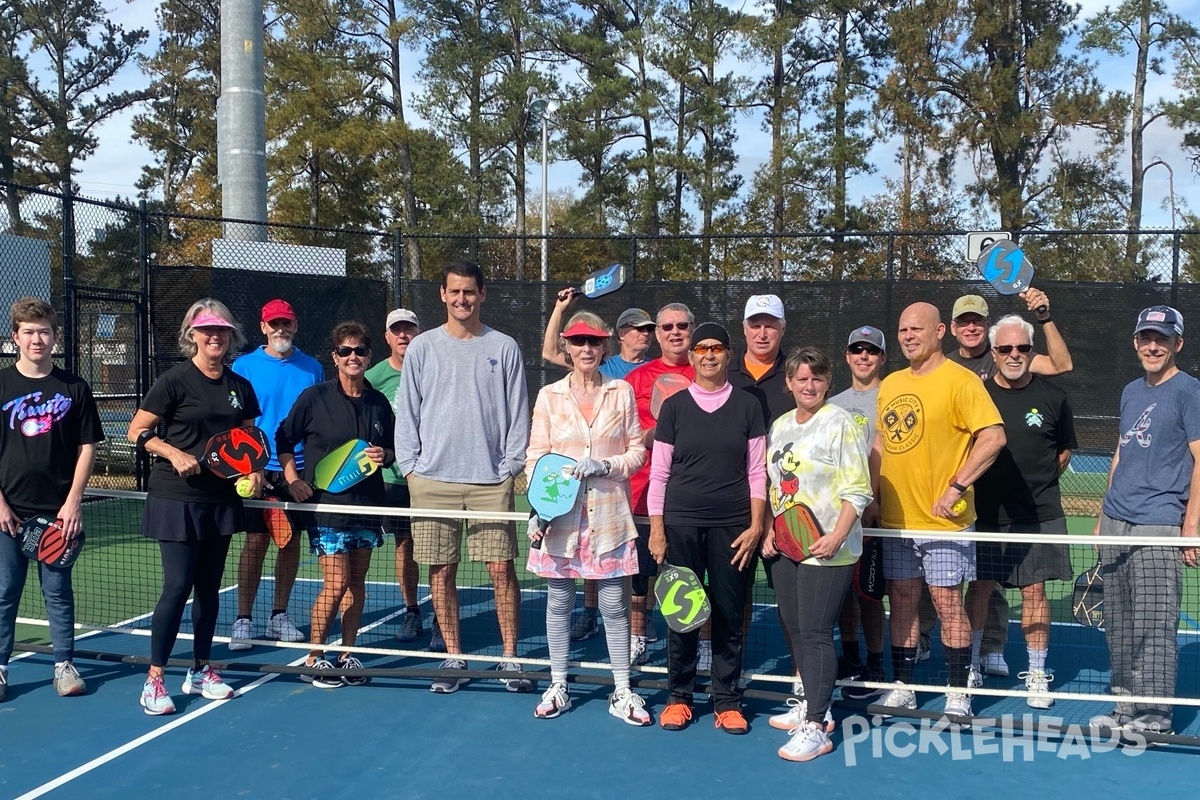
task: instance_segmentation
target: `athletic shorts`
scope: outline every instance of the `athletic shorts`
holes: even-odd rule
[[[397,541],[404,539],[411,539],[411,517],[405,516],[383,516],[383,534],[394,536]],[[411,508],[410,492],[406,484],[385,483],[385,496],[384,505],[393,508]]]
[[[498,484],[466,484],[442,482],[411,474],[407,480],[413,508],[483,512],[492,511],[510,512],[514,510],[514,481],[511,476]],[[423,565],[458,564],[461,560],[464,523],[460,520],[416,517],[412,521],[414,561]],[[467,555],[472,562],[498,563],[515,560],[518,551],[515,525],[512,521],[476,519],[466,524]]]
[[[1068,544],[1048,544],[976,542],[977,579],[997,581],[1007,588],[1025,587],[1049,581],[1068,581],[1074,579]],[[987,525],[986,530],[1001,533],[1033,533],[1064,534],[1068,533],[1065,517],[1049,521],[1027,524]]]
[[[287,489],[286,482],[281,471],[270,470],[265,473],[266,481],[272,488],[264,488],[262,500],[279,500],[292,503],[293,499]],[[247,534],[266,534],[270,532],[264,515],[267,511],[261,508],[245,507],[243,515],[244,528]],[[301,514],[292,512],[280,512],[285,515],[287,522],[291,526],[293,533],[304,529],[305,525]]]
[[[971,541],[940,539],[899,539],[883,538],[884,550],[884,573],[889,580],[923,578],[930,587],[951,587],[976,579],[976,553],[975,542]],[[963,530],[974,531],[973,525]]]
[[[140,531],[142,536],[159,541],[180,542],[196,542],[215,536],[230,536],[243,528],[242,517],[243,508],[241,502],[218,501],[210,502],[186,501],[149,494],[145,500]]]
[[[384,540],[383,535],[379,530],[363,529],[344,530],[314,525],[309,530],[310,553],[319,556],[336,555],[362,549],[374,549],[382,546]]]

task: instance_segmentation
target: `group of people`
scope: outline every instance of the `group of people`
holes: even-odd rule
[[[148,715],[175,711],[163,674],[191,594],[195,658],[182,691],[220,700],[235,694],[209,662],[230,535],[245,530],[231,649],[247,649],[254,639],[253,606],[270,540],[280,543],[266,640],[303,641],[287,613],[303,529],[325,579],[311,611],[307,681],[324,689],[366,683],[352,650],[361,619],[371,555],[390,533],[405,606],[398,637],[411,642],[424,631],[417,595],[418,564],[426,565],[434,613],[432,649],[448,653],[431,691],[450,694],[464,684],[456,571],[463,554],[488,565],[503,648],[496,675],[511,692],[534,689],[517,660],[520,603],[517,528],[507,521],[441,519],[397,517],[387,524],[357,515],[246,510],[231,483],[204,469],[198,456],[210,436],[242,426],[259,425],[274,442],[270,464],[249,476],[251,495],[292,501],[479,512],[513,510],[515,478],[549,452],[571,457],[583,491],[570,512],[551,521],[530,518],[527,568],[548,581],[546,626],[552,673],[533,714],[547,720],[571,709],[567,670],[569,642],[604,630],[613,674],[609,713],[634,726],[654,722],[629,680],[655,631],[648,607],[652,579],[663,563],[693,569],[704,581],[713,612],[707,627],[666,636],[669,698],[657,721],[669,731],[691,723],[697,671],[709,671],[716,729],[736,735],[749,731],[742,709],[741,659],[753,576],[763,558],[795,669],[795,698],[769,724],[792,734],[779,755],[803,762],[832,751],[830,704],[837,679],[851,679],[844,697],[915,709],[912,675],[938,622],[949,679],[944,713],[962,723],[985,673],[1004,675],[1008,613],[1001,587],[1020,590],[1030,706],[1048,708],[1050,611],[1043,584],[1073,577],[1065,544],[976,543],[952,538],[955,532],[1066,533],[1058,481],[1076,445],[1070,402],[1046,377],[1073,366],[1044,292],[1032,288],[1021,295],[1038,326],[1013,313],[992,324],[986,300],[971,294],[956,301],[949,326],[958,348],[943,354],[944,323],[936,306],[917,302],[901,312],[896,343],[908,365],[885,376],[887,336],[868,324],[850,331],[844,355],[852,385],[831,397],[833,361],[816,347],[782,351],[786,311],[777,295],[754,295],[744,304],[742,350],[718,322],[700,323],[683,303],[622,312],[614,331],[595,313],[569,313],[575,290],[560,291],[545,334],[542,357],[567,372],[541,389],[530,415],[522,355],[515,341],[481,321],[487,289],[480,266],[461,260],[445,267],[440,291],[447,322],[423,333],[413,312],[396,308],[385,321],[388,357],[371,368],[372,336],[360,322],[340,322],[329,335],[334,378],[294,345],[297,316],[286,300],[271,300],[260,313],[265,344],[225,366],[245,342],[227,307],[211,298],[192,304],[178,332],[184,361],[162,374],[147,393],[129,428],[128,439],[153,458],[141,533],[159,542],[164,586],[151,621],[151,664],[140,700]],[[56,321],[48,304],[25,298],[11,310],[18,362],[0,374],[7,423],[0,430],[0,538],[0,700],[27,563],[13,539],[21,519],[35,513],[55,514],[69,533],[80,529],[80,505],[102,430],[88,384],[51,364]],[[1155,305],[1138,315],[1133,344],[1146,373],[1123,392],[1119,441],[1097,532],[1109,535],[1196,536],[1200,510],[1189,491],[1200,472],[1200,383],[1176,367],[1184,323],[1176,309]],[[1102,547],[1115,694],[1172,696],[1181,563],[1197,565],[1197,549]],[[41,566],[61,695],[86,691],[72,658],[70,571]],[[317,488],[314,471],[321,458],[351,438],[367,441],[366,457],[383,468],[339,495]],[[885,676],[883,604],[850,588],[865,548],[880,549],[890,604],[891,685]],[[803,504],[825,533],[799,561],[784,552],[774,520]],[[1094,725],[1169,731],[1171,708],[1124,702]],[[864,527],[940,532],[945,537],[863,539]],[[340,612],[342,644],[328,653],[325,638]],[[576,581],[585,581],[585,610],[575,619]],[[1037,329],[1046,337],[1046,355],[1033,350]],[[652,337],[661,355],[647,358]]]

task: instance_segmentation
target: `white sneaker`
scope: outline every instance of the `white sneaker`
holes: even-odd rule
[[[643,664],[648,660],[647,646],[645,637],[632,633],[630,647],[630,665],[635,666]]]
[[[1002,653],[997,652],[984,655],[982,659],[983,672],[986,674],[1001,677],[1008,677],[1010,673],[1009,668],[1004,658]]]
[[[285,611],[270,618],[267,626],[265,638],[290,643],[304,641],[305,636],[292,622]]]
[[[1030,693],[1026,701],[1028,706],[1032,708],[1045,709],[1051,708],[1055,702],[1053,698],[1045,695],[1049,690],[1049,683],[1053,680],[1053,676],[1043,669],[1019,673],[1017,677],[1025,681],[1025,690]]]
[[[182,688],[185,694],[199,694],[209,700],[226,700],[237,696],[235,691],[228,685],[223,682],[220,672],[206,664],[198,673],[190,669],[186,673]]]
[[[175,713],[176,709],[166,689],[163,677],[147,677],[140,698],[140,703],[147,715],[166,715]]]
[[[623,688],[612,694],[609,699],[609,713],[615,717],[630,725],[641,727],[650,725],[652,720],[649,714],[645,709],[645,704],[643,699],[628,688]]]
[[[971,717],[972,713],[970,696],[964,693],[948,692],[946,698],[944,709],[944,715],[948,717]],[[957,723],[962,727],[969,727],[967,724]]]
[[[248,640],[253,638],[253,627],[251,619],[238,619],[234,622],[230,637],[231,639],[228,645],[229,651],[245,651],[250,650],[252,646],[249,642],[243,640]]]
[[[807,720],[807,701],[794,697],[787,700],[789,710],[781,714],[773,716],[769,719],[769,724],[774,728],[787,731],[793,731],[805,724]],[[824,720],[824,732],[831,733],[835,729],[835,725],[831,710],[827,710]]]
[[[539,703],[535,708],[534,714],[537,719],[552,719],[559,716],[571,707],[571,701],[570,696],[565,685],[560,683],[552,683],[548,689],[544,692]]]
[[[914,692],[906,688],[905,684],[896,680],[896,688],[889,690],[880,700],[879,705],[886,706],[892,708],[912,710],[917,708],[916,696]],[[887,714],[879,715],[885,718],[892,716]]]
[[[711,671],[712,661],[712,644],[710,640],[701,640],[698,642],[697,657],[697,668],[698,672],[707,673]]]
[[[447,675],[437,677],[430,685],[430,692],[446,694],[455,692],[463,685],[468,683],[469,679],[464,677],[455,677],[452,672]],[[443,671],[466,670],[467,666],[466,661],[459,659],[447,659],[442,662],[439,669]]]
[[[816,723],[809,721],[789,732],[790,741],[778,750],[779,756],[789,761],[802,762],[809,761],[833,751],[833,744],[829,739],[825,731]]]
[[[972,664],[969,668],[968,682],[967,685],[969,689],[982,688],[984,684],[984,678],[982,673],[977,666]]]
[[[803,682],[800,676],[796,675],[792,685],[792,693],[794,696],[801,697],[805,696],[805,691]]]
[[[531,678],[519,677],[502,677],[498,678],[509,692],[529,692],[534,690],[535,686]],[[523,671],[519,662],[511,659],[496,663],[494,670],[502,673],[519,673]]]

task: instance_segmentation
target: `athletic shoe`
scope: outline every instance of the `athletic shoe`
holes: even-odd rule
[[[195,672],[190,668],[186,674],[182,689],[185,694],[199,694],[209,700],[226,700],[236,696],[236,692],[228,685],[223,682],[220,672],[206,664],[199,672]]]
[[[1130,721],[1122,726],[1122,730],[1135,736],[1148,733],[1160,735],[1172,735],[1175,734],[1169,724],[1165,725],[1159,722],[1147,722],[1143,719],[1139,718]],[[1164,746],[1165,742],[1148,742],[1147,746],[1155,747]]]
[[[300,676],[302,681],[310,683],[317,688],[333,689],[340,688],[345,685],[344,679],[339,676],[335,676],[327,674],[318,673],[314,675],[304,674]],[[334,669],[333,663],[322,657],[317,659],[314,663],[310,664],[306,661],[305,666],[317,669],[317,670],[326,671]]]
[[[165,715],[175,713],[176,709],[168,693],[162,676],[148,678],[144,684],[140,699],[140,703],[147,715]]]
[[[282,612],[271,617],[266,628],[266,639],[292,643],[304,641],[306,637],[292,622],[286,612]]]
[[[645,704],[643,699],[628,688],[623,688],[610,695],[609,702],[609,713],[626,723],[635,726],[646,726],[651,725],[653,720],[650,715],[645,709]]]
[[[801,697],[805,696],[805,691],[803,682],[800,676],[798,674],[794,679],[792,685],[792,693],[794,696]]]
[[[983,670],[985,674],[1000,677],[1008,677],[1010,673],[1009,667],[1006,662],[1002,653],[997,652],[984,655],[982,659]]]
[[[917,708],[916,697],[915,692],[906,688],[906,685],[899,681],[896,681],[896,688],[889,690],[881,699],[879,705],[881,705],[892,708],[913,710]],[[887,714],[881,714],[880,716],[886,718],[892,716]]]
[[[659,637],[655,618],[649,613],[647,613],[645,623],[645,640],[649,643],[654,643],[659,641]]]
[[[521,677],[507,678],[509,677],[501,677],[497,679],[505,684],[505,688],[511,692],[530,692],[534,690],[535,686],[533,681],[527,678]],[[511,672],[518,673],[522,672],[522,668],[520,664],[514,660],[507,660],[496,663],[495,670],[502,672]]]
[[[968,678],[967,687],[971,689],[982,688],[984,684],[984,676],[976,665],[970,665],[968,669]]]
[[[864,701],[883,696],[889,691],[885,689],[875,689],[860,687],[841,687],[841,695],[845,700]],[[880,670],[868,668],[862,677],[863,681],[881,683],[886,681],[886,675]]]
[[[646,663],[648,659],[646,638],[632,633],[630,648],[630,663],[632,667]]]
[[[71,662],[62,662],[55,665],[54,680],[54,687],[58,695],[65,697],[86,694],[86,685],[77,670]]]
[[[430,685],[430,692],[447,694],[455,692],[463,685],[469,682],[469,679],[449,675],[436,678]],[[467,670],[467,665],[465,661],[460,659],[447,659],[442,662],[439,669],[444,671],[457,670]]]
[[[583,641],[595,635],[599,632],[599,618],[593,609],[585,609],[582,615],[575,622],[570,632],[570,639],[573,641]]]
[[[396,636],[399,642],[410,642],[415,640],[423,634],[423,620],[420,612],[406,610],[401,619]]]
[[[817,723],[807,721],[802,725],[789,731],[789,742],[778,750],[779,756],[789,761],[804,762],[832,752],[834,747],[827,734]]]
[[[231,640],[228,645],[228,649],[232,651],[246,651],[251,649],[252,645],[246,640],[253,639],[253,628],[251,619],[239,618],[234,623],[230,637]]]
[[[963,717],[970,718],[972,713],[970,696],[964,693],[952,692],[947,692],[944,709],[944,715],[948,717]],[[963,727],[968,727],[964,724],[959,724]]]
[[[430,652],[444,653],[448,651],[437,619],[435,616],[432,625],[431,639],[429,647]]]
[[[711,671],[712,661],[712,644],[710,640],[700,640],[698,644],[697,655],[697,671],[707,673]]]
[[[736,709],[729,709],[729,710],[717,712],[715,716],[715,728],[729,734],[738,735],[743,735],[749,732],[748,724],[744,716],[740,710]]]
[[[1019,673],[1017,677],[1025,681],[1025,690],[1031,694],[1026,701],[1029,707],[1041,709],[1050,709],[1055,703],[1053,698],[1045,695],[1049,690],[1049,684],[1054,678],[1045,669],[1040,669]]]
[[[571,700],[566,685],[558,683],[552,683],[548,689],[544,692],[539,703],[535,708],[534,714],[537,719],[552,719],[559,716],[571,707]]]
[[[0,702],[5,700],[6,696],[8,677],[8,672],[7,668],[0,668]]]
[[[930,658],[931,644],[930,637],[925,634],[920,634],[917,647],[916,661],[926,661]]]
[[[1096,729],[1108,729],[1116,731],[1123,728],[1132,721],[1124,715],[1120,715],[1115,713],[1094,716],[1088,721],[1089,728]]]
[[[770,718],[769,723],[772,727],[780,730],[793,731],[805,724],[807,720],[807,701],[795,697],[787,699],[788,711]],[[835,723],[830,710],[827,710],[824,720],[824,729],[828,732],[832,732],[835,728]]]
[[[673,731],[677,731],[682,730],[687,727],[692,718],[692,711],[690,705],[681,702],[669,704],[666,708],[660,715],[660,724],[663,729]]]
[[[350,670],[361,670],[364,668],[362,662],[355,657],[348,655],[344,655],[339,661],[337,665],[339,669]],[[368,676],[343,676],[341,679],[346,686],[357,686],[366,685],[371,680]]]
[[[865,664],[854,662],[839,656],[837,664],[837,680],[858,680],[865,670]]]

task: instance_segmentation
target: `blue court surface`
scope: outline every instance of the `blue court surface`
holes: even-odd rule
[[[693,726],[681,732],[627,726],[607,713],[607,687],[574,684],[572,710],[556,720],[536,720],[532,713],[539,694],[511,694],[496,680],[475,680],[453,695],[432,695],[426,679],[375,678],[369,686],[316,689],[295,677],[225,672],[243,696],[217,703],[181,694],[182,669],[168,669],[168,686],[180,711],[172,717],[146,717],[137,703],[145,668],[97,661],[78,662],[91,691],[85,697],[58,698],[51,687],[52,659],[32,654],[12,662],[7,701],[0,706],[0,797],[143,797],[160,794],[173,798],[459,797],[706,798],[785,796],[814,791],[826,797],[913,798],[929,792],[992,796],[1085,797],[1184,792],[1200,765],[1200,750],[1188,747],[1122,748],[1088,742],[1074,732],[1000,736],[991,728],[957,734],[911,718],[872,722],[849,707],[836,708],[835,752],[805,765],[785,762],[775,752],[789,737],[767,725],[768,716],[783,710],[779,702],[748,699],[749,736],[734,737],[714,730],[711,705],[700,695]],[[1085,631],[1096,640],[1072,639],[1073,660],[1056,662],[1056,689],[1096,685],[1107,665],[1100,632]],[[462,589],[464,642],[496,642],[496,620],[488,589]],[[375,602],[366,612],[360,646],[395,646],[395,609]],[[544,659],[544,630],[538,593],[524,592],[522,655]],[[124,634],[84,634],[78,648],[145,655],[148,637]],[[292,663],[303,651],[260,647],[235,655],[219,644],[214,660],[236,656],[243,662]],[[1024,715],[1028,710],[1021,699],[975,697],[975,713]],[[1108,709],[1107,704],[1074,701],[1048,712],[1071,724]],[[367,667],[434,667],[441,656],[418,657],[364,656]],[[302,626],[315,583],[300,581],[292,614]],[[603,660],[603,635],[575,647],[572,659]],[[1193,735],[1199,726],[1193,708],[1177,708],[1176,729]],[[1182,636],[1180,664],[1197,656],[1196,638]],[[940,653],[937,648],[915,677],[933,680]],[[653,713],[662,709],[666,692],[642,690]],[[1015,628],[1008,655],[1015,668],[1023,654]],[[761,661],[748,667],[780,673],[781,663]],[[173,656],[190,658],[189,640],[181,638]],[[988,687],[1011,688],[1016,678],[988,680]],[[654,646],[651,664],[663,664],[662,641]],[[761,605],[760,631],[776,612]],[[938,709],[942,699],[929,695],[924,708]],[[781,640],[765,651],[784,652]],[[476,652],[500,654],[494,645]],[[1193,664],[1180,675],[1197,675]]]

